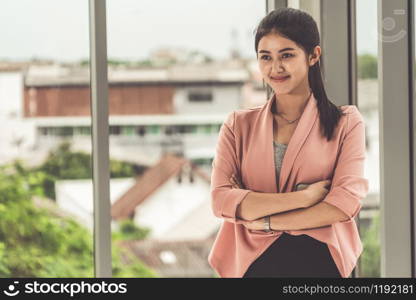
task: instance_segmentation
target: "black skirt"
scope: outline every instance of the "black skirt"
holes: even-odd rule
[[[250,265],[243,278],[258,277],[321,277],[329,277],[342,278],[333,260],[326,243],[323,243],[309,236],[304,234],[296,236],[284,233],[274,242]]]

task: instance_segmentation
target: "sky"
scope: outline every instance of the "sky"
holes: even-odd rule
[[[357,35],[357,52],[361,54],[362,53],[369,53],[377,55],[378,51],[377,26],[377,0],[360,0],[356,1]]]
[[[151,51],[161,47],[183,47],[188,49],[201,51],[215,58],[229,57],[230,49],[235,45],[245,57],[255,57],[253,31],[265,13],[265,0],[185,0],[165,1],[143,0],[107,0],[108,58],[139,60],[147,58]],[[0,59],[20,60],[29,59],[33,57],[46,58],[62,61],[73,61],[88,58],[89,54],[88,7],[88,0],[0,0],[0,36],[1,40]],[[358,2],[358,52],[377,53],[376,26],[376,0],[363,0]],[[237,31],[237,38],[232,38],[232,30]]]

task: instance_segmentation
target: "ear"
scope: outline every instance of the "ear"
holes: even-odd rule
[[[311,67],[316,63],[319,61],[321,54],[321,49],[319,45],[315,47],[314,52],[313,54],[309,55],[309,66]]]

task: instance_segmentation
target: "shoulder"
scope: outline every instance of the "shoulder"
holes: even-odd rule
[[[344,111],[342,112],[344,112],[348,114],[356,114],[354,115],[360,114],[360,113],[356,105],[343,105],[339,107]]]
[[[235,110],[235,121],[238,122],[245,122],[255,117],[260,113],[263,106],[258,106],[253,108],[241,109]]]
[[[261,110],[262,106],[257,106],[257,107],[242,109],[238,109],[233,111],[229,113],[228,114],[224,123],[226,125],[231,129],[234,130],[234,127],[239,124],[244,123],[242,124],[247,124],[247,122],[257,116]]]
[[[356,105],[344,105],[340,107],[347,115],[350,122],[352,121],[355,123],[361,121],[363,122],[364,120],[361,114],[361,113]]]
[[[364,123],[364,119],[362,115],[356,105],[344,105],[340,107],[345,114],[345,118],[346,128],[347,132],[351,131],[354,127],[361,123],[365,124]]]

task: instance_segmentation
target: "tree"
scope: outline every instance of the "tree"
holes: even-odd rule
[[[370,78],[374,79],[377,78],[377,59],[374,55],[368,54],[358,55],[358,78],[362,79],[366,79]]]
[[[379,238],[380,230],[380,214],[378,213],[372,220],[370,227],[364,232],[363,237],[363,241],[364,249],[363,253],[361,257],[361,267],[362,277],[367,277],[380,278],[380,236]]]
[[[37,188],[41,193],[43,190],[43,196],[47,197],[51,199],[55,199],[55,181],[66,179],[88,179],[92,178],[92,162],[91,155],[87,153],[71,151],[71,146],[69,142],[64,142],[55,149],[50,152],[44,163],[37,167],[31,169],[29,168],[25,168],[20,161],[15,161],[16,169],[26,178],[33,189]],[[115,160],[110,160],[110,177],[112,178],[135,177],[144,172],[145,168],[144,166],[138,166],[134,164]],[[33,186],[34,182],[39,186]],[[37,179],[32,180],[33,176]]]
[[[73,220],[69,218],[58,217],[47,210],[36,207],[33,203],[33,197],[45,194],[40,188],[46,176],[44,172],[37,170],[33,172],[24,169],[20,163],[0,166],[0,277],[93,277],[93,238],[89,231]],[[130,225],[126,232],[122,231],[113,233],[112,258],[114,277],[156,277],[155,272],[147,267],[135,257],[131,257],[129,265],[124,264],[121,259],[123,255],[130,255],[127,251],[117,246],[119,240],[130,238],[145,238],[148,231]]]

